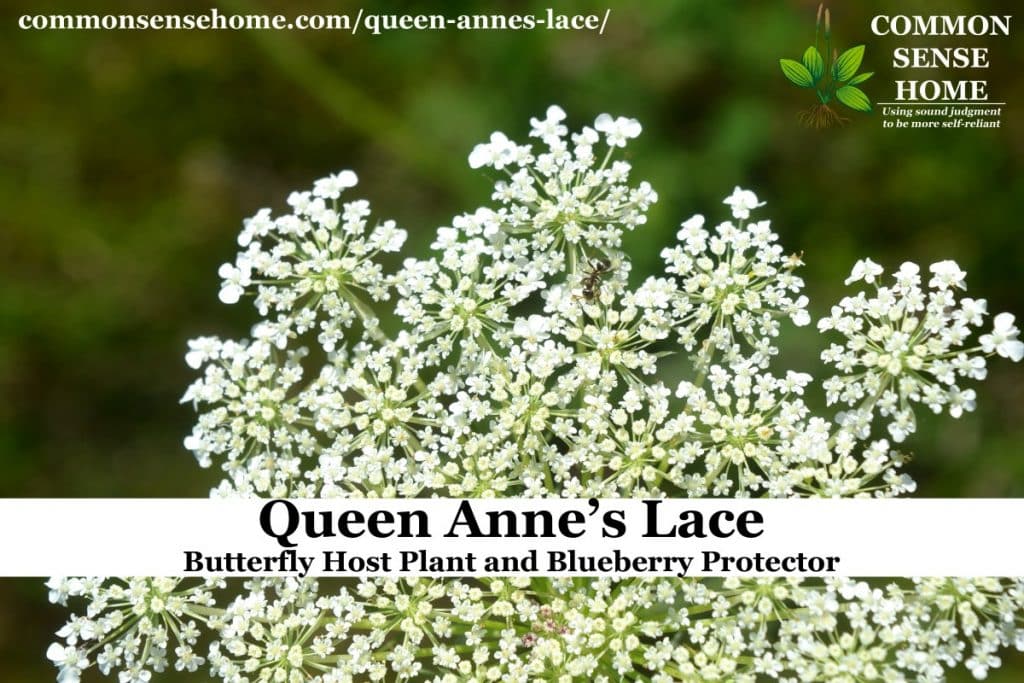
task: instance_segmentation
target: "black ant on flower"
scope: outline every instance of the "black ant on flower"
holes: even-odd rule
[[[602,278],[612,270],[612,263],[606,259],[591,259],[588,263],[588,267],[583,276],[581,283],[581,290],[582,298],[588,301],[594,301],[599,297],[602,283]]]

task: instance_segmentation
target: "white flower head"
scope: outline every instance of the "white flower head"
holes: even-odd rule
[[[185,359],[188,366],[193,369],[197,369],[208,360],[215,360],[219,355],[221,344],[219,338],[206,336],[187,341],[189,350],[186,354]]]
[[[961,269],[955,261],[951,260],[945,260],[932,264],[929,269],[933,276],[929,282],[929,287],[939,289],[958,288],[963,290],[966,272]]]
[[[876,278],[884,272],[883,267],[868,258],[857,261],[854,266],[849,277],[845,280],[845,284],[849,285],[862,280],[870,284],[875,282]],[[903,273],[907,265],[906,263],[901,269]]]
[[[805,309],[809,302],[808,296],[800,296],[794,303],[793,308],[790,314],[791,319],[794,324],[799,327],[803,327],[809,325],[811,321],[810,313]]]
[[[898,285],[904,289],[911,289],[919,286],[920,282],[920,267],[916,263],[907,261],[903,263],[895,274],[894,277]]]
[[[705,223],[705,218],[702,214],[697,214],[681,223],[681,227],[676,236],[678,240],[683,241],[687,240],[696,235],[702,235],[702,230]]]
[[[337,199],[343,190],[356,186],[358,181],[357,175],[352,170],[344,170],[336,174],[331,175],[316,181],[313,190],[313,194],[318,197],[325,199]]]
[[[474,169],[489,166],[500,169],[512,161],[516,151],[516,145],[500,132],[494,132],[490,138],[490,142],[477,144],[469,155],[469,166]]]
[[[518,318],[515,323],[514,328],[514,332],[517,336],[541,338],[545,337],[551,326],[551,320],[546,316],[533,314],[526,318]]]
[[[1018,363],[1024,356],[1024,343],[1018,340],[1019,330],[1015,324],[1015,316],[1009,313],[1000,313],[994,317],[994,328],[992,333],[980,336],[979,341],[985,353],[994,353]]]
[[[549,143],[565,136],[568,132],[568,128],[562,124],[566,117],[565,111],[557,105],[552,105],[547,109],[545,118],[542,120],[535,117],[531,118],[530,121],[532,128],[530,134],[531,137],[538,137]]]
[[[226,304],[236,304],[245,292],[245,288],[251,284],[251,266],[244,260],[240,260],[237,265],[228,263],[222,264],[217,273],[223,280],[219,294],[219,299]]]
[[[621,116],[613,119],[611,115],[603,113],[596,118],[594,127],[597,131],[605,134],[609,146],[616,147],[625,147],[629,139],[633,139],[641,135],[642,127],[638,120]]]
[[[263,208],[254,216],[244,221],[243,225],[243,229],[239,234],[237,240],[239,246],[246,247],[251,243],[254,238],[260,238],[265,236],[273,230],[274,226],[270,208]]]
[[[73,646],[63,646],[58,643],[52,643],[47,650],[46,655],[59,669],[57,679],[58,683],[79,683],[81,673],[89,664],[88,659]]]
[[[755,193],[751,191],[742,189],[736,185],[732,194],[722,202],[731,207],[733,217],[739,219],[748,219],[751,211],[765,205],[765,202],[759,202]]]

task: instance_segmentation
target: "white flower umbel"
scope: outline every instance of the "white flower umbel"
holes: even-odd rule
[[[292,497],[495,496],[894,496],[915,490],[892,444],[912,434],[915,402],[958,417],[974,407],[989,356],[1020,360],[1024,352],[1012,314],[1001,313],[987,326],[987,303],[964,297],[965,273],[949,260],[922,271],[907,263],[883,286],[883,267],[865,258],[846,283],[870,288],[842,300],[818,327],[838,339],[822,355],[838,374],[821,383],[799,368],[774,368],[786,326],[810,323],[799,254],[785,253],[755,193],[737,187],[725,201],[730,215],[709,230],[699,215],[684,221],[674,244],[663,248],[666,272],[635,282],[621,236],[643,225],[656,194],[647,182],[634,182],[621,150],[642,131],[637,120],[606,115],[571,133],[564,110],[554,105],[530,123],[531,144],[519,144],[500,132],[471,151],[470,165],[498,175],[491,204],[460,215],[438,229],[429,254],[408,255],[394,273],[378,257],[401,249],[406,235],[390,221],[373,222],[367,202],[348,198],[357,176],[345,170],[288,197],[291,212],[275,217],[266,209],[244,223],[235,260],[220,269],[222,301],[253,300],[260,317],[245,341],[195,338],[184,359],[200,375],[183,396],[200,414],[185,444],[203,466],[218,466],[225,474],[211,495]],[[336,683],[355,680],[480,681],[938,681],[955,665],[983,678],[1006,647],[1024,648],[1024,582],[1018,579],[937,579],[878,582],[786,579],[372,579],[334,583],[271,578],[243,582],[56,578],[48,583],[51,600],[75,609],[47,652],[62,683],[73,683],[93,668],[124,683],[154,680],[170,668],[234,683]],[[819,394],[848,408],[837,417],[813,414],[811,398]]]
[[[254,290],[256,306],[265,320],[264,324],[269,340],[283,349],[294,336],[319,327],[318,342],[328,351],[333,350],[358,314],[363,317],[362,335],[379,339],[375,318],[366,317],[363,296],[379,302],[388,299],[388,289],[380,266],[375,259],[380,253],[399,251],[408,235],[391,221],[378,222],[371,227],[369,203],[365,200],[339,201],[341,194],[356,185],[357,177],[351,170],[316,181],[312,192],[293,192],[287,199],[293,213],[275,218],[265,208],[246,221],[237,241],[246,250],[239,253],[234,264],[223,264],[219,273],[224,280],[220,296],[225,303],[236,303],[243,294]]]
[[[937,413],[947,410],[954,418],[975,407],[975,390],[963,386],[964,380],[983,380],[987,374],[986,357],[998,354],[1018,361],[1024,353],[1024,344],[1019,343],[1011,314],[996,315],[995,330],[971,346],[970,339],[987,314],[987,301],[957,296],[965,287],[965,273],[951,260],[930,265],[931,276],[925,288],[919,266],[909,262],[902,265],[889,286],[875,284],[872,292],[845,298],[817,325],[821,332],[835,331],[845,337],[845,344],[832,344],[821,356],[842,373],[829,378],[824,385],[829,403],[843,403],[852,409],[841,415],[838,422],[862,436],[868,435],[875,413],[884,418],[892,438],[899,443],[916,430],[916,422],[912,403],[921,403]],[[866,259],[857,263],[847,283],[862,281],[873,284],[883,273],[882,267]]]
[[[82,617],[74,615],[57,634],[66,644],[52,644],[46,655],[62,670],[57,681],[78,681],[79,672],[92,663],[104,674],[118,672],[119,682],[150,681],[151,672],[163,672],[173,660],[173,669],[195,672],[207,661],[193,650],[211,614],[219,614],[213,595],[214,590],[224,588],[224,582],[218,579],[198,580],[194,579],[152,578],[113,579],[83,578],[79,579],[54,579],[49,582],[51,601],[66,605],[68,598],[87,601],[88,609]]]

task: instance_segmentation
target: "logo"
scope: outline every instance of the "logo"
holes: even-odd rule
[[[872,111],[871,102],[866,93],[858,86],[872,77],[873,72],[857,73],[861,66],[866,46],[862,44],[840,52],[832,44],[830,11],[819,4],[816,21],[814,44],[805,50],[801,60],[785,59],[778,60],[783,74],[791,83],[801,88],[814,90],[818,103],[797,115],[803,126],[819,129],[845,124],[849,120],[841,114],[840,104],[854,111],[868,113]],[[823,32],[821,31],[824,14]]]

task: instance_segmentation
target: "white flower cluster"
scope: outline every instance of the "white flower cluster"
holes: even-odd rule
[[[820,331],[837,331],[846,338],[845,345],[833,344],[821,356],[841,372],[826,381],[824,387],[830,404],[839,402],[852,407],[839,421],[860,435],[868,434],[876,412],[887,419],[889,432],[895,441],[902,441],[917,428],[911,403],[923,403],[936,413],[946,410],[955,418],[975,408],[976,391],[960,386],[961,380],[983,380],[987,374],[986,356],[999,355],[1018,362],[1024,355],[1024,344],[1016,339],[1019,332],[1010,313],[996,315],[993,332],[982,335],[975,345],[968,345],[974,328],[983,327],[988,310],[985,299],[957,298],[958,290],[965,289],[965,274],[953,260],[932,264],[926,290],[922,285],[921,267],[908,261],[893,275],[893,286],[880,286],[876,281],[884,272],[882,267],[868,259],[857,262],[846,284],[862,281],[875,286],[872,296],[860,291],[856,296],[844,298],[818,325]]]
[[[346,197],[358,179],[345,170],[289,197],[290,213],[276,218],[266,208],[244,224],[237,259],[221,268],[223,302],[252,298],[261,317],[246,341],[199,338],[190,343],[185,362],[202,373],[183,396],[200,414],[186,445],[204,468],[216,464],[226,475],[211,495],[228,497],[561,496],[891,496],[914,490],[913,480],[898,471],[905,457],[891,447],[914,431],[914,402],[958,417],[977,400],[967,381],[984,379],[986,356],[1024,356],[1012,316],[1001,313],[972,346],[967,338],[986,323],[986,302],[960,297],[965,275],[952,261],[935,264],[925,288],[918,266],[903,264],[892,285],[846,298],[817,326],[843,337],[822,355],[840,373],[818,384],[807,372],[773,369],[784,324],[810,323],[799,255],[784,253],[755,193],[738,188],[725,200],[730,216],[710,230],[701,215],[683,222],[676,244],[662,250],[666,272],[636,282],[621,246],[624,232],[642,226],[657,194],[615,155],[642,131],[637,120],[607,115],[571,134],[561,107],[531,120],[533,144],[518,144],[499,132],[471,152],[469,165],[498,173],[491,203],[438,228],[429,257],[408,258],[392,273],[379,256],[400,250],[407,234],[390,221],[371,223],[368,202]],[[49,651],[62,683],[74,683],[90,665],[132,683],[169,668],[206,671],[228,683],[376,680],[479,681],[585,680],[794,681],[940,681],[948,668],[963,664],[980,677],[999,663],[999,649],[1024,646],[1024,583],[1007,579],[935,579],[874,584],[849,580],[569,580],[534,579],[394,580],[381,578],[331,585],[285,579],[256,580],[228,588],[217,581],[54,579],[51,598],[84,606],[84,616],[73,615]],[[834,418],[813,414],[805,398],[818,393],[849,408]],[[876,283],[882,268],[867,259],[858,263],[849,282]],[[385,303],[398,322],[390,333],[373,306]],[[876,434],[876,421],[889,427],[885,439]]]
[[[58,683],[77,683],[83,669],[93,665],[105,675],[117,670],[120,683],[142,683],[151,679],[152,673],[166,671],[171,661],[175,670],[196,672],[207,660],[194,650],[200,635],[200,623],[204,625],[211,610],[216,610],[213,591],[224,588],[224,582],[218,579],[186,580],[167,578],[95,579],[54,577],[48,583],[50,601],[67,606],[69,598],[87,602],[87,611],[82,615],[72,614],[65,626],[56,633],[64,642],[51,644],[46,656],[60,668]]]
[[[206,587],[184,588],[174,579],[117,581],[79,580],[50,582],[61,600],[69,595],[90,600],[87,616],[72,616],[47,654],[60,669],[58,682],[77,683],[83,670],[94,663],[103,674],[117,670],[119,683],[141,683],[172,665],[178,671],[197,672],[201,667],[227,683],[337,683],[356,680],[502,681],[591,680],[607,683],[620,680],[754,682],[763,680],[859,683],[863,681],[940,682],[949,668],[964,664],[978,679],[1000,664],[999,649],[1024,646],[1021,616],[1024,582],[998,579],[931,579],[874,585],[855,580],[735,579],[713,582],[691,579],[552,580],[536,578],[397,581],[380,577],[327,590],[314,580],[268,579],[245,581],[239,594],[217,609]],[[193,647],[202,632],[212,640],[204,657],[196,654]]]
[[[319,318],[319,343],[328,351],[333,350],[355,317],[355,310],[366,306],[359,297],[363,292],[375,301],[387,300],[388,294],[380,265],[373,259],[381,252],[397,252],[404,243],[408,233],[397,228],[394,221],[385,221],[368,230],[369,202],[362,200],[339,203],[341,192],[356,185],[357,177],[351,170],[316,181],[312,192],[293,192],[287,199],[294,213],[273,219],[269,209],[262,210],[246,221],[237,241],[246,250],[238,254],[235,263],[222,265],[219,274],[223,280],[219,298],[225,303],[234,304],[248,291],[253,291],[257,308],[265,319],[261,326],[261,335],[283,349],[291,338],[312,328]]]

